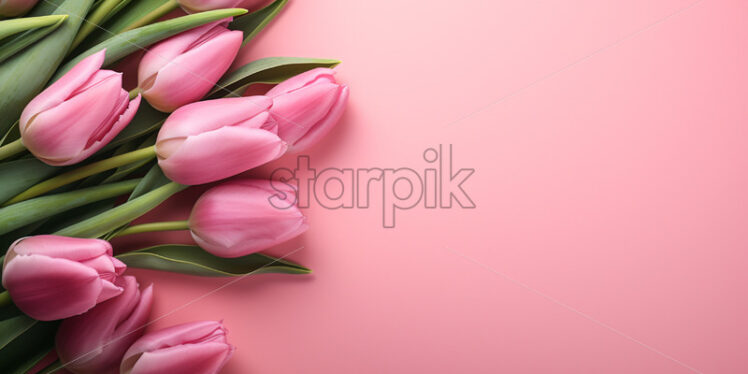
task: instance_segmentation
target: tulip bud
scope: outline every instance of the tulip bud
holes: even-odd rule
[[[231,31],[226,28],[231,18],[213,22],[176,35],[157,44],[145,53],[138,68],[138,79],[139,87],[145,99],[155,108],[164,112],[171,112],[182,106],[199,100],[210,91],[218,80],[230,67],[242,44],[243,36],[242,31]]]
[[[120,374],[155,374],[176,373],[209,374],[218,373],[228,360],[234,351],[234,347],[228,344],[226,337],[227,331],[220,322],[212,321],[203,321],[183,324],[167,328],[159,331],[148,333],[134,343],[125,354],[120,367]]]
[[[326,68],[316,68],[284,81],[265,94],[273,99],[271,113],[278,123],[278,135],[289,144],[289,152],[298,152],[306,149],[318,141],[331,130],[342,116],[348,97],[349,91],[347,86],[338,84],[333,77],[336,71]]]
[[[144,332],[143,328],[147,322],[152,302],[152,286],[149,286],[141,292],[134,276],[124,276],[117,279],[116,284],[124,289],[123,293],[98,305],[84,314],[64,320],[58,330],[56,338],[56,346],[59,358],[66,370],[78,374],[117,374],[123,355],[127,350]]]
[[[212,188],[203,194],[194,205],[189,222],[192,238],[205,250],[219,257],[238,257],[259,251],[295,237],[307,230],[308,226],[306,219],[295,204],[295,191],[292,187],[282,183],[263,180],[237,179]]]
[[[122,88],[122,74],[109,70],[100,70],[105,58],[105,49],[82,60],[63,76],[34,98],[25,108],[21,115],[19,127],[23,145],[40,160],[50,165],[57,166],[71,165],[86,159],[100,149],[110,141],[131,121],[140,103],[140,96],[130,102],[128,92]]]
[[[250,10],[255,10],[269,1],[267,0],[177,0],[177,1],[182,9],[189,13],[193,13],[225,8],[242,8]]]
[[[278,158],[285,152],[286,146],[276,134],[278,128],[267,111],[273,103],[269,98],[262,96],[227,98],[197,102],[180,108],[169,116],[161,128],[156,141],[156,149],[159,165],[167,177],[180,184],[192,185],[207,183],[230,177]]]
[[[54,320],[70,317],[86,312],[97,304],[121,294],[123,289],[114,283],[116,278],[124,272],[127,266],[112,256],[112,246],[105,240],[73,238],[49,235],[40,235],[19,239],[10,246],[4,260],[2,278],[2,284],[8,291],[15,305],[26,314],[38,320]]]
[[[36,4],[38,0],[0,0],[0,17],[14,17],[19,16],[28,12]]]

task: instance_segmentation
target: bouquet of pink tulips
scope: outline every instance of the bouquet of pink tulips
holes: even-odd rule
[[[153,298],[158,296],[158,285],[142,285],[125,271],[131,267],[203,276],[226,277],[263,273],[308,274],[309,268],[258,252],[304,233],[309,225],[296,205],[294,188],[286,184],[234,176],[281,157],[284,153],[302,151],[319,141],[339,121],[347,100],[349,88],[336,82],[333,69],[338,60],[271,56],[230,70],[241,47],[251,41],[284,7],[287,0],[8,0],[0,1],[0,248],[4,249],[0,298],[0,373],[53,372],[63,369],[73,373],[218,373],[234,352],[221,321],[197,321],[146,333]],[[136,224],[132,222],[187,186],[222,181],[202,194],[185,220]],[[117,254],[108,240],[119,236],[164,230],[189,230],[196,245],[159,245]],[[115,63],[129,56],[140,59],[137,72],[137,88],[123,87],[123,73],[112,70]],[[256,83],[278,84],[264,95],[242,96],[247,87]]]

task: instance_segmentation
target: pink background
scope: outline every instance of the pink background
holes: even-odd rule
[[[264,275],[250,277],[203,297],[229,281],[135,270],[142,284],[155,283],[154,329],[197,319],[223,319],[238,349],[223,373],[604,373],[748,373],[747,266],[748,180],[748,2],[735,0],[526,1],[378,1],[296,0],[245,52],[242,60],[281,55],[342,59],[338,78],[351,86],[351,104],[338,129],[309,153],[313,168],[426,167],[421,155],[428,147],[453,144],[455,167],[477,169],[465,185],[477,209],[415,209],[398,213],[396,229],[381,228],[381,204],[368,209],[328,210],[316,205],[306,210],[312,227],[303,237],[268,251],[279,256],[300,249],[289,258],[315,269],[312,276]],[[188,191],[162,209],[161,217],[185,218],[188,203],[199,193]],[[263,170],[296,163],[290,155]],[[167,234],[162,241],[187,240],[183,234]]]

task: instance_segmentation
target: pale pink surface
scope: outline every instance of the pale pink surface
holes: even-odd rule
[[[748,4],[738,0],[705,1],[664,20],[693,1],[463,1],[379,2],[296,1],[243,53],[246,60],[278,54],[343,59],[336,78],[352,87],[350,102],[340,125],[310,152],[312,167],[427,167],[421,156],[426,147],[453,144],[455,166],[477,169],[465,186],[478,207],[472,210],[412,210],[399,213],[396,229],[382,229],[380,208],[327,210],[315,205],[306,210],[311,228],[303,236],[270,251],[279,256],[304,246],[290,258],[314,269],[313,276],[264,275],[241,280],[156,322],[151,329],[194,320],[223,318],[237,350],[222,373],[497,373],[687,373],[691,371],[668,357],[704,373],[748,372],[748,313],[747,294],[748,142],[745,127],[748,120]],[[144,284],[156,284],[153,318],[163,315],[230,281],[130,270]],[[179,202],[168,202],[164,218],[185,218],[190,208],[173,209]],[[161,241],[190,238],[184,233],[159,235]],[[511,278],[515,283],[461,256],[457,252]],[[198,196],[197,190],[179,195],[184,203]],[[295,165],[294,158],[286,156],[277,165]]]

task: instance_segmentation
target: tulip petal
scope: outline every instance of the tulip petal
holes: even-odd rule
[[[239,257],[262,250],[297,236],[309,228],[306,219],[293,203],[295,200],[293,192],[286,192],[285,201],[273,202],[273,198],[283,198],[278,191],[272,190],[268,181],[253,181],[255,185],[239,180],[225,183],[209,190],[196,202],[190,217],[190,224],[192,237],[200,247],[220,257]]]
[[[275,97],[273,101],[271,112],[279,125],[278,135],[285,141],[292,144],[296,142],[315,125],[323,120],[340,95],[340,89],[337,84],[329,83],[319,83]]]
[[[283,94],[295,91],[308,85],[318,80],[322,81],[326,81],[334,83],[335,70],[328,68],[316,68],[299,74],[280,83],[267,92],[266,95],[273,98]]]
[[[22,133],[24,132],[28,123],[35,115],[59,105],[70,97],[74,91],[84,84],[100,69],[104,61],[106,51],[105,49],[83,59],[64,75],[34,98],[25,108],[21,116],[19,124],[19,128]]]
[[[207,131],[217,130],[222,127],[236,125],[269,109],[273,104],[270,98],[263,96],[249,96],[251,97],[228,98],[196,102],[185,106],[178,109],[170,115],[163,125],[159,133],[158,142],[168,138],[177,138],[197,135]]]
[[[192,185],[208,183],[232,176],[274,160],[281,156],[286,150],[286,144],[276,135],[271,132],[260,129],[231,126],[189,137],[184,142],[181,147],[167,158],[159,158],[159,165],[169,179],[181,184]]]
[[[38,235],[17,240],[10,248],[8,252],[17,255],[29,255],[34,254],[57,258],[68,259],[74,261],[83,261],[105,255],[111,256],[113,252],[110,243],[104,240],[94,239],[76,238],[52,235]],[[120,261],[115,259],[119,264],[124,265]],[[6,263],[10,261],[6,257]]]
[[[95,270],[76,262],[63,259],[56,259],[40,255],[18,255],[7,263],[3,272],[3,285],[9,292],[16,306],[31,317],[40,320],[53,320],[69,317],[83,313],[95,306],[103,288],[103,284]]]
[[[335,103],[323,120],[314,125],[310,130],[294,143],[288,147],[290,152],[300,152],[314,145],[332,130],[343,115],[349,95],[349,90],[347,86],[341,86],[340,93]]]
[[[243,35],[241,31],[230,31],[220,26],[223,30],[214,35],[210,34],[210,39],[204,41],[196,40],[202,44],[192,46],[183,53],[171,59],[153,75],[149,76],[146,84],[141,86],[143,95],[154,108],[166,112],[171,112],[182,106],[196,101],[205,96],[231,65],[241,46]]]
[[[190,344],[186,344],[165,348],[155,351],[142,353],[129,372],[131,374],[152,374],[175,373],[206,374],[213,374],[218,373],[228,360],[234,351],[233,347],[224,343],[212,342],[214,343]]]
[[[130,345],[140,337],[143,332],[141,328],[146,324],[152,301],[152,285],[140,292],[135,277],[128,276],[117,279],[117,285],[124,288],[124,292],[119,296],[100,304],[84,314],[67,319],[61,324],[56,337],[56,347],[61,361],[68,370],[77,373],[118,373],[119,365],[123,355]]]
[[[68,164],[82,152],[84,151],[90,137],[120,104],[121,82],[121,73],[109,76],[99,83],[87,90],[82,92],[59,105],[37,115],[22,135],[24,145],[36,156],[49,164],[58,165]]]
[[[89,157],[105,146],[129,124],[134,117],[141,102],[141,97],[139,94],[137,97],[130,101],[126,109],[122,112],[116,115],[115,122],[111,125],[106,133],[99,139],[90,145],[76,157],[68,161],[64,165],[69,165],[77,163]],[[127,93],[123,90],[126,95],[124,98],[127,100]]]

